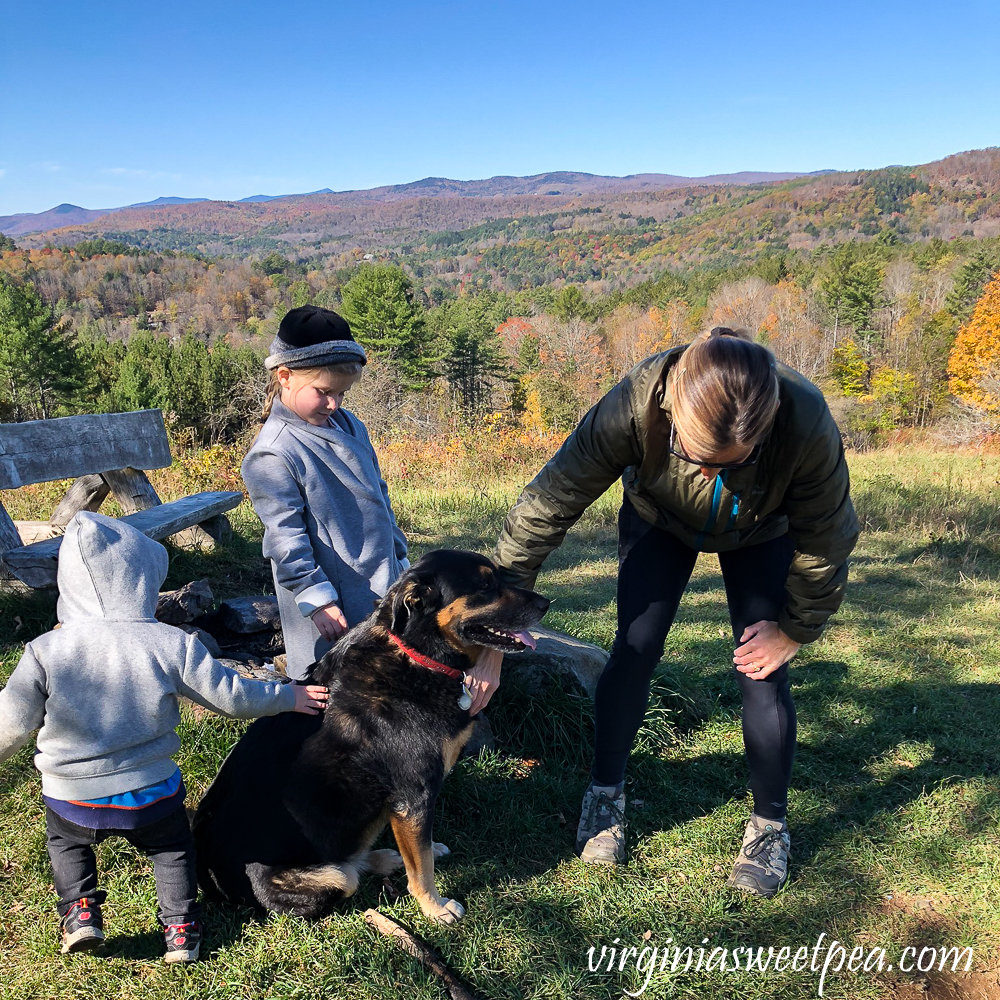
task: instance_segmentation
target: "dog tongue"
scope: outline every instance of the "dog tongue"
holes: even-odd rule
[[[536,647],[536,641],[527,629],[513,634],[515,638],[525,645],[534,650]]]

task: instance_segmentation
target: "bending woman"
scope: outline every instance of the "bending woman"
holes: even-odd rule
[[[509,580],[531,588],[540,566],[584,511],[621,476],[625,493],[619,519],[618,629],[595,699],[595,752],[591,786],[585,791],[576,848],[584,862],[623,863],[625,853],[623,784],[627,760],[647,706],[651,678],[699,552],[718,552],[736,646],[733,661],[743,701],[743,732],[754,805],[729,885],[769,897],[785,884],[790,844],[785,812],[796,739],[795,708],[790,694],[788,664],[802,644],[816,640],[842,600],[847,578],[847,559],[859,535],[840,435],[820,390],[802,376],[775,361],[769,351],[726,328],[716,328],[688,345],[645,359],[587,413],[569,438],[524,491],[508,515],[495,554]]]

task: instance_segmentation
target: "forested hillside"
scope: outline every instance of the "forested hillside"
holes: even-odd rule
[[[998,394],[1000,362],[981,348],[997,330],[998,297],[986,287],[1000,268],[1000,150],[957,155],[927,166],[801,178],[768,185],[720,185],[670,190],[605,191],[593,199],[565,194],[485,197],[442,193],[414,199],[408,185],[379,201],[368,192],[243,203],[203,202],[117,212],[99,231],[61,230],[37,239],[0,240],[0,420],[75,411],[159,406],[202,441],[236,435],[251,421],[258,395],[259,361],[287,308],[312,302],[344,312],[376,361],[369,378],[384,409],[420,428],[500,414],[538,429],[564,430],[637,360],[717,323],[743,328],[828,391],[844,428],[861,444],[902,428],[958,420],[965,435],[982,432]]]
[[[275,250],[305,260],[346,262],[353,252],[407,261],[428,274],[458,282],[463,278],[509,290],[555,281],[608,281],[613,288],[651,275],[666,265],[705,263],[725,265],[766,252],[814,249],[823,243],[876,237],[884,231],[909,240],[1000,235],[1000,151],[992,149],[956,155],[930,165],[804,177],[768,184],[718,184],[647,190],[642,176],[632,179],[633,191],[615,186],[586,190],[586,185],[556,184],[543,194],[459,194],[446,187],[418,184],[365,191],[290,197],[264,202],[210,202],[120,210],[87,224],[20,239],[23,246],[66,245],[88,238],[109,235],[139,248],[238,256]]]

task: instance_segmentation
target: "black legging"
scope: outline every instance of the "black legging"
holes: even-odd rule
[[[626,497],[619,516],[618,629],[606,668],[599,679],[595,701],[595,760],[592,779],[599,784],[613,785],[623,780],[627,760],[647,707],[651,676],[663,653],[664,642],[699,554],[662,529],[654,527],[640,517]],[[796,719],[786,664],[763,680],[753,680],[734,669],[743,699],[742,725],[756,815],[770,819],[784,819],[796,739]],[[785,584],[794,547],[787,534],[769,542],[718,554],[736,645],[746,626],[762,620],[775,621],[786,600]]]

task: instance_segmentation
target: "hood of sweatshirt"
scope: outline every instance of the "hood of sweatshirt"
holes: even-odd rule
[[[161,544],[147,537],[123,521],[94,512],[79,512],[69,523],[59,550],[57,577],[59,595],[57,613],[60,622],[67,624],[93,618],[112,620],[153,620],[159,589],[165,579],[168,567],[168,553]]]

